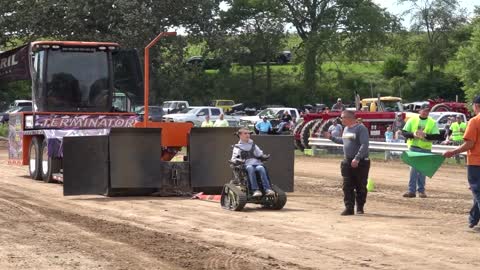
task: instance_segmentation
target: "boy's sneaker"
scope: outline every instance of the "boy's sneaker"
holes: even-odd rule
[[[273,190],[269,189],[268,188],[265,192],[266,197],[267,196],[271,196],[275,195],[275,192]]]
[[[260,190],[256,190],[254,191],[252,196],[255,197],[261,197],[262,196],[262,192]]]
[[[403,197],[408,198],[412,198],[416,197],[416,193],[410,192],[405,192],[407,193],[403,194]]]
[[[425,192],[419,192],[419,197],[422,198],[427,198],[427,196]]]

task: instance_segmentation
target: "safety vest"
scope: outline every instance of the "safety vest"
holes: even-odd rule
[[[452,140],[455,141],[461,141],[463,140],[463,136],[465,132],[466,128],[466,123],[460,123],[456,122],[452,124],[450,128],[452,131]]]
[[[416,138],[408,138],[407,143],[408,147],[418,147],[427,150],[431,150],[432,148],[432,143],[433,142],[422,139]],[[434,120],[430,117],[428,117],[426,121],[426,125],[423,131],[426,134],[431,134],[436,124],[435,120]],[[408,121],[412,121],[411,125],[412,129],[411,128],[412,133],[415,133],[418,129],[420,121],[420,117],[415,117]]]
[[[208,121],[203,121],[201,125],[201,127],[214,127],[214,123],[212,121],[206,122]]]

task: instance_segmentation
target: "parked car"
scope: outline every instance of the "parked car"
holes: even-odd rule
[[[160,106],[149,106],[149,120],[153,122],[161,122],[165,114],[162,107]],[[136,110],[137,115],[139,115],[140,121],[143,121],[144,114],[145,114],[144,106],[138,106]]]
[[[454,121],[456,121],[456,117],[459,115],[463,118],[463,122],[467,123],[467,118],[465,114],[456,112],[430,112],[429,115],[431,117],[435,120],[442,136],[445,134],[446,130],[445,128],[448,122],[449,118],[453,120]]]
[[[31,100],[15,100],[15,101],[11,103],[9,107],[11,108],[20,107],[32,107],[33,104]]]
[[[299,111],[295,108],[282,107],[278,108],[274,107],[275,108],[268,108],[263,110],[254,116],[246,116],[240,118],[240,126],[246,127],[254,131],[255,124],[259,121],[261,121],[263,117],[267,117],[272,123],[274,127],[278,124],[279,120],[278,120],[284,113],[286,109],[292,117],[296,119],[297,123],[299,120]]]
[[[213,100],[210,102],[210,106],[221,108],[222,108],[225,113],[230,113],[228,112],[232,111],[232,108],[235,104],[236,103],[232,100]]]
[[[205,58],[202,56],[194,56],[192,57],[191,57],[186,60],[186,64],[189,66],[200,67],[206,70],[211,69],[219,69],[223,66],[228,66],[228,64],[223,62],[221,59],[217,58]]]
[[[209,106],[192,106],[179,113],[174,114],[170,114],[164,115],[163,120],[167,122],[183,122],[192,123],[196,127],[200,127],[203,121],[205,121],[206,116],[209,114],[211,121],[216,121],[223,112],[224,111],[220,108]],[[239,120],[234,117],[225,115],[225,119],[229,122],[229,126],[234,127],[238,126]]]
[[[31,106],[13,107],[9,109],[4,112],[0,113],[0,124],[4,124],[8,123],[9,119],[9,115],[14,113],[23,112],[28,112],[32,111],[32,106],[30,105]]]
[[[190,107],[188,101],[164,101],[162,105],[164,113],[167,114],[171,114],[179,112],[184,110],[189,107]]]

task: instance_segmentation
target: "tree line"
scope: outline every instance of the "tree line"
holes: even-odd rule
[[[171,40],[162,41],[153,51],[152,74],[152,100],[158,103],[167,99],[187,99],[198,105],[214,98],[227,98],[250,104],[282,104],[296,106],[308,103],[328,103],[339,97],[352,101],[355,92],[365,96],[396,95],[412,101],[440,97],[445,99],[470,98],[478,93],[480,44],[480,11],[468,17],[457,0],[399,0],[410,8],[399,16],[393,15],[370,0],[173,0],[152,1],[148,0],[57,1],[53,0],[17,1],[0,0],[0,43],[5,48],[40,39],[112,41],[120,43],[124,47],[142,48],[160,32],[176,27],[181,28],[185,35]],[[186,59],[194,54],[219,61],[218,69],[210,70],[185,64]],[[271,60],[282,50],[292,50],[293,62],[285,66],[274,65]],[[13,99],[26,94],[17,87],[8,89],[0,84],[0,100]],[[402,23],[407,14],[413,21]]]

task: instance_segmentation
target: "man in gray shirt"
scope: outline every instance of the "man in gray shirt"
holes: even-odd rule
[[[342,137],[335,137],[327,132],[323,135],[338,144],[343,144],[344,154],[344,159],[341,164],[341,172],[343,179],[343,186],[345,209],[341,215],[354,215],[355,202],[357,206],[357,214],[364,214],[364,204],[366,203],[368,175],[370,167],[369,152],[369,133],[367,128],[362,124],[357,123],[354,112],[350,111],[343,111],[341,115],[342,123],[345,127]]]

